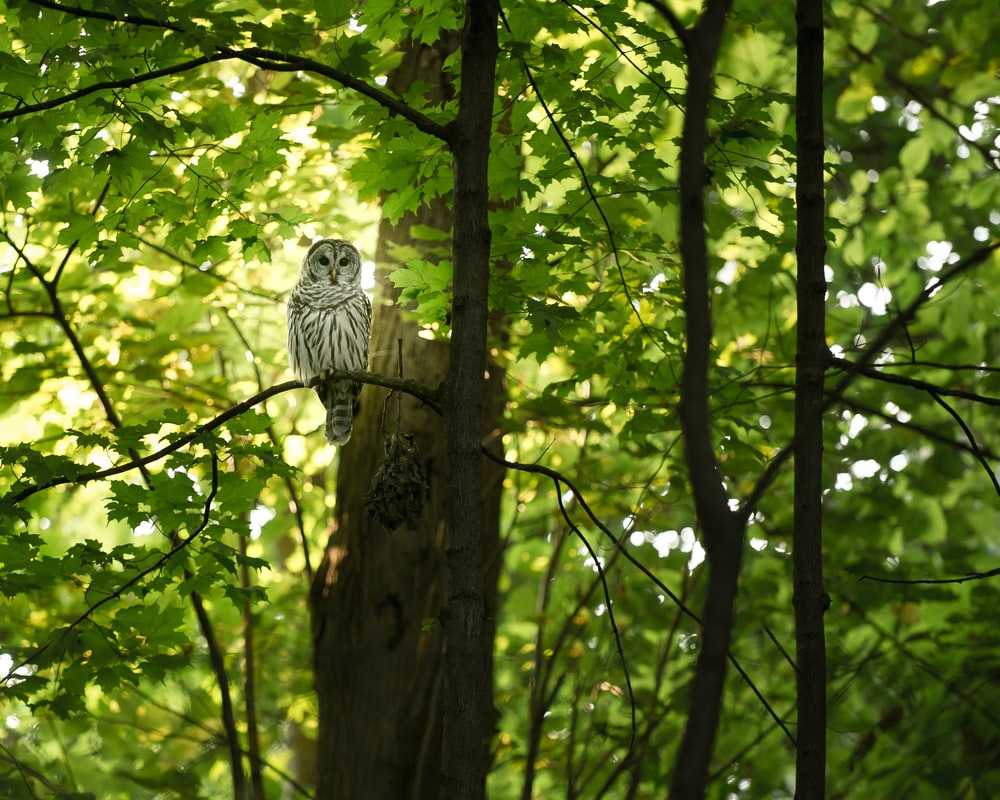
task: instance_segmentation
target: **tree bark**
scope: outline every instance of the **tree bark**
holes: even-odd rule
[[[713,72],[730,0],[709,1],[696,26],[684,30],[668,11],[669,16],[684,44],[688,62],[685,110],[680,159],[681,246],[686,342],[679,411],[687,468],[706,555],[708,582],[696,671],[690,686],[688,715],[683,736],[676,755],[669,796],[673,800],[685,800],[704,796],[720,718],[745,528],[744,520],[729,507],[729,497],[722,480],[712,439],[708,381],[712,332],[709,285],[709,262],[704,202],[708,112],[712,94]]]
[[[445,473],[446,439],[441,418],[412,398],[403,397],[402,429],[413,436],[428,477],[429,495],[419,527],[414,531],[402,528],[390,536],[370,518],[362,500],[384,452],[381,425],[385,391],[366,386],[351,441],[339,454],[335,505],[330,542],[311,591],[316,689],[319,701],[319,730],[316,796],[336,800],[420,800],[440,797],[441,715],[444,680],[443,631],[436,623],[443,597],[444,507],[450,479]],[[425,247],[409,233],[415,224],[450,232],[453,214],[445,202],[437,202],[392,224],[382,221],[375,258],[378,265],[370,371],[390,375],[397,374],[397,342],[401,340],[405,375],[432,387],[444,382],[450,360],[449,342],[420,338],[420,326],[402,315],[389,273],[404,266],[392,263],[393,245]],[[436,87],[429,103],[448,96],[452,77],[442,71],[443,60],[457,47],[458,36],[446,33],[435,46],[408,47],[402,63],[390,77],[389,88],[400,94],[416,79]],[[496,561],[501,481],[493,469],[479,483],[481,550]],[[476,413],[483,412],[477,440],[496,433],[504,406],[504,372],[491,367]],[[477,571],[480,589],[489,608],[495,607],[496,571],[491,568],[484,586],[481,559]],[[392,399],[385,419],[390,431],[395,429],[396,397]],[[484,662],[485,675],[492,673],[487,652]]]
[[[461,50],[462,74],[458,112],[449,136],[454,163],[454,281],[452,311],[452,358],[445,385],[444,408],[448,488],[446,499],[446,595],[441,617],[446,641],[442,765],[442,799],[447,800],[477,800],[484,797],[489,750],[490,657],[492,646],[484,594],[482,426],[487,370],[488,295],[491,261],[490,245],[488,164],[493,122],[499,7],[496,0],[467,0]]]
[[[825,795],[826,705],[826,662],[823,617],[829,602],[823,583],[822,546],[822,490],[824,375],[828,354],[825,338],[825,255],[823,67],[823,0],[799,0],[797,7],[797,85],[796,89],[797,167],[797,350],[796,363],[793,576],[793,600],[796,628],[797,694],[798,722],[796,776],[796,799],[821,800]]]

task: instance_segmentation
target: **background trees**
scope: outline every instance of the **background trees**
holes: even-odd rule
[[[282,302],[307,241],[334,231],[380,257],[376,297],[399,296],[406,377],[437,389],[446,345],[485,335],[482,317],[463,331],[450,289],[468,275],[439,210],[460,206],[453,169],[465,57],[456,48],[466,15],[453,3],[369,3],[352,15],[348,6],[111,4],[89,10],[47,2],[6,4],[0,42],[2,357],[2,517],[4,710],[2,791],[9,796],[267,796],[311,794],[315,775],[318,696],[355,710],[330,730],[360,743],[384,717],[347,700],[352,684],[319,654],[356,668],[350,642],[381,641],[366,653],[398,687],[412,666],[388,632],[431,666],[414,674],[428,707],[396,730],[433,774],[443,629],[436,619],[445,558],[437,513],[451,488],[435,451],[463,413],[465,457],[479,403],[460,405],[476,380],[448,383],[444,429],[430,434],[431,414],[404,417],[432,477],[431,499],[418,532],[353,529],[382,429],[395,430],[395,399],[366,388],[363,435],[339,456],[321,444],[314,398],[284,383]],[[720,489],[748,515],[720,721],[707,776],[712,797],[790,795],[798,724],[790,552],[793,544],[793,423],[801,189],[793,8],[737,3],[726,17],[713,70],[692,57],[710,16],[660,3],[622,8],[549,2],[500,9],[495,97],[487,172],[491,270],[486,309],[503,322],[485,340],[494,382],[506,370],[505,473],[497,550],[484,547],[485,571],[502,565],[493,645],[496,721],[488,786],[492,797],[658,797],[686,765],[674,766],[706,624],[705,517],[696,513],[690,432],[681,435],[682,378],[691,376],[691,246],[704,248],[710,321],[703,404]],[[981,3],[832,3],[827,7],[825,57],[826,347],[822,450],[827,696],[828,796],[992,794],[994,789],[996,637],[992,621],[997,481],[997,55]],[[693,68],[711,90],[702,144],[685,150]],[[449,42],[436,75],[394,82],[409,53]],[[389,600],[412,550],[428,612]],[[396,375],[394,343],[382,328],[376,371]],[[363,566],[354,585],[328,580],[337,558]],[[705,224],[683,225],[682,198],[702,198]],[[412,773],[412,761],[388,759],[383,775]],[[412,781],[415,796],[436,791],[434,778]],[[387,588],[370,582],[385,559]],[[684,184],[685,157],[699,180]]]

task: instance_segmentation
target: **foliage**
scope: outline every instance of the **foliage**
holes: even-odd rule
[[[221,412],[285,379],[280,307],[302,243],[328,231],[370,243],[378,204],[389,221],[437,197],[451,202],[451,159],[431,128],[452,118],[456,102],[416,84],[401,99],[379,88],[403,37],[425,42],[461,25],[453,3],[426,0],[402,15],[394,2],[371,0],[354,13],[352,4],[107,3],[92,14],[38,2],[8,2],[0,11],[0,166],[0,313],[0,449],[3,707],[0,798],[94,792],[102,797],[212,797],[232,794],[221,705],[226,685],[246,749],[246,702],[256,698],[267,796],[305,789],[300,738],[314,723],[304,591],[327,523],[329,451],[315,434],[321,413],[306,393],[276,393],[218,425]],[[507,459],[559,472],[509,471],[495,677],[500,715],[490,787],[493,797],[652,797],[664,794],[686,710],[705,576],[675,411],[684,353],[676,185],[685,70],[681,47],[653,6],[540,2],[505,7],[491,176],[493,255],[512,266],[494,276],[490,300],[509,319],[509,336],[493,343],[510,376]],[[966,1],[831,3],[827,38],[829,396],[824,449],[831,797],[992,795],[1000,791],[992,762],[1000,740],[996,714],[996,578],[932,585],[873,581],[964,578],[996,566],[999,260],[991,253],[955,272],[999,235],[998,49],[985,5]],[[741,3],[728,24],[711,115],[707,236],[713,263],[712,423],[725,480],[734,497],[747,498],[791,436],[795,348],[794,35],[792,8]],[[779,470],[751,521],[712,797],[790,797],[795,730],[791,564],[791,467]],[[392,278],[427,329],[447,335],[452,262],[410,262]],[[851,365],[885,329],[892,333],[872,365]],[[956,273],[900,325],[904,308],[951,271]],[[247,637],[255,641],[257,683],[245,685]],[[126,468],[194,431],[197,435],[162,457]],[[386,107],[385,97],[404,101],[428,126]],[[193,611],[198,597],[208,611],[215,645]],[[365,94],[336,80],[343,73],[373,89]]]

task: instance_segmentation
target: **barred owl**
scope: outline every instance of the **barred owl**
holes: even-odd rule
[[[287,308],[289,361],[296,377],[306,384],[330,370],[367,370],[372,305],[360,286],[361,263],[358,251],[350,243],[340,240],[324,239],[314,243],[304,259],[299,280],[289,296]],[[326,380],[314,387],[327,410],[325,431],[328,442],[342,445],[350,440],[355,404],[362,384],[346,380]]]

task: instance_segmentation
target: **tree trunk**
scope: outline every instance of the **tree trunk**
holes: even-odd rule
[[[452,125],[449,142],[454,164],[454,226],[453,249],[452,354],[443,401],[447,447],[448,490],[445,509],[446,587],[441,617],[446,642],[442,764],[442,800],[478,800],[484,797],[490,738],[490,683],[492,643],[482,569],[490,554],[483,546],[484,501],[482,487],[486,474],[482,464],[483,417],[490,371],[487,357],[489,324],[488,290],[492,265],[488,169],[493,124],[499,7],[496,0],[466,0],[461,53],[463,70],[458,113]]]
[[[429,495],[417,531],[401,528],[391,536],[370,518],[362,500],[384,452],[382,422],[385,391],[368,385],[363,391],[351,441],[340,453],[331,538],[311,591],[315,678],[319,707],[317,798],[380,800],[436,798],[440,795],[441,710],[444,676],[442,627],[436,622],[443,598],[445,467],[445,436],[441,418],[412,398],[403,397],[402,431],[412,435],[428,479]],[[402,266],[391,262],[392,245],[423,248],[409,233],[415,224],[451,231],[451,209],[439,201],[393,224],[382,221],[376,254],[377,288],[372,327],[371,372],[397,374],[397,341],[402,340],[404,375],[434,388],[443,382],[450,362],[449,342],[419,338],[419,325],[403,317],[389,274]],[[458,42],[447,33],[436,46],[410,48],[389,83],[399,93],[416,78],[439,88],[443,97],[449,93],[449,76],[442,72],[442,61]],[[482,485],[487,614],[495,605],[501,474],[487,468]],[[483,409],[483,440],[495,439],[504,405],[504,373],[491,366]],[[395,429],[397,399],[393,397],[384,418],[388,433]]]
[[[799,0],[797,7],[797,161],[796,199],[798,208],[797,247],[797,325],[793,565],[793,599],[796,627],[797,692],[798,724],[796,774],[796,799],[819,800],[826,796],[826,664],[824,614],[830,602],[823,585],[822,520],[822,493],[824,374],[829,353],[825,333],[825,251],[823,68],[823,8],[821,0]]]

